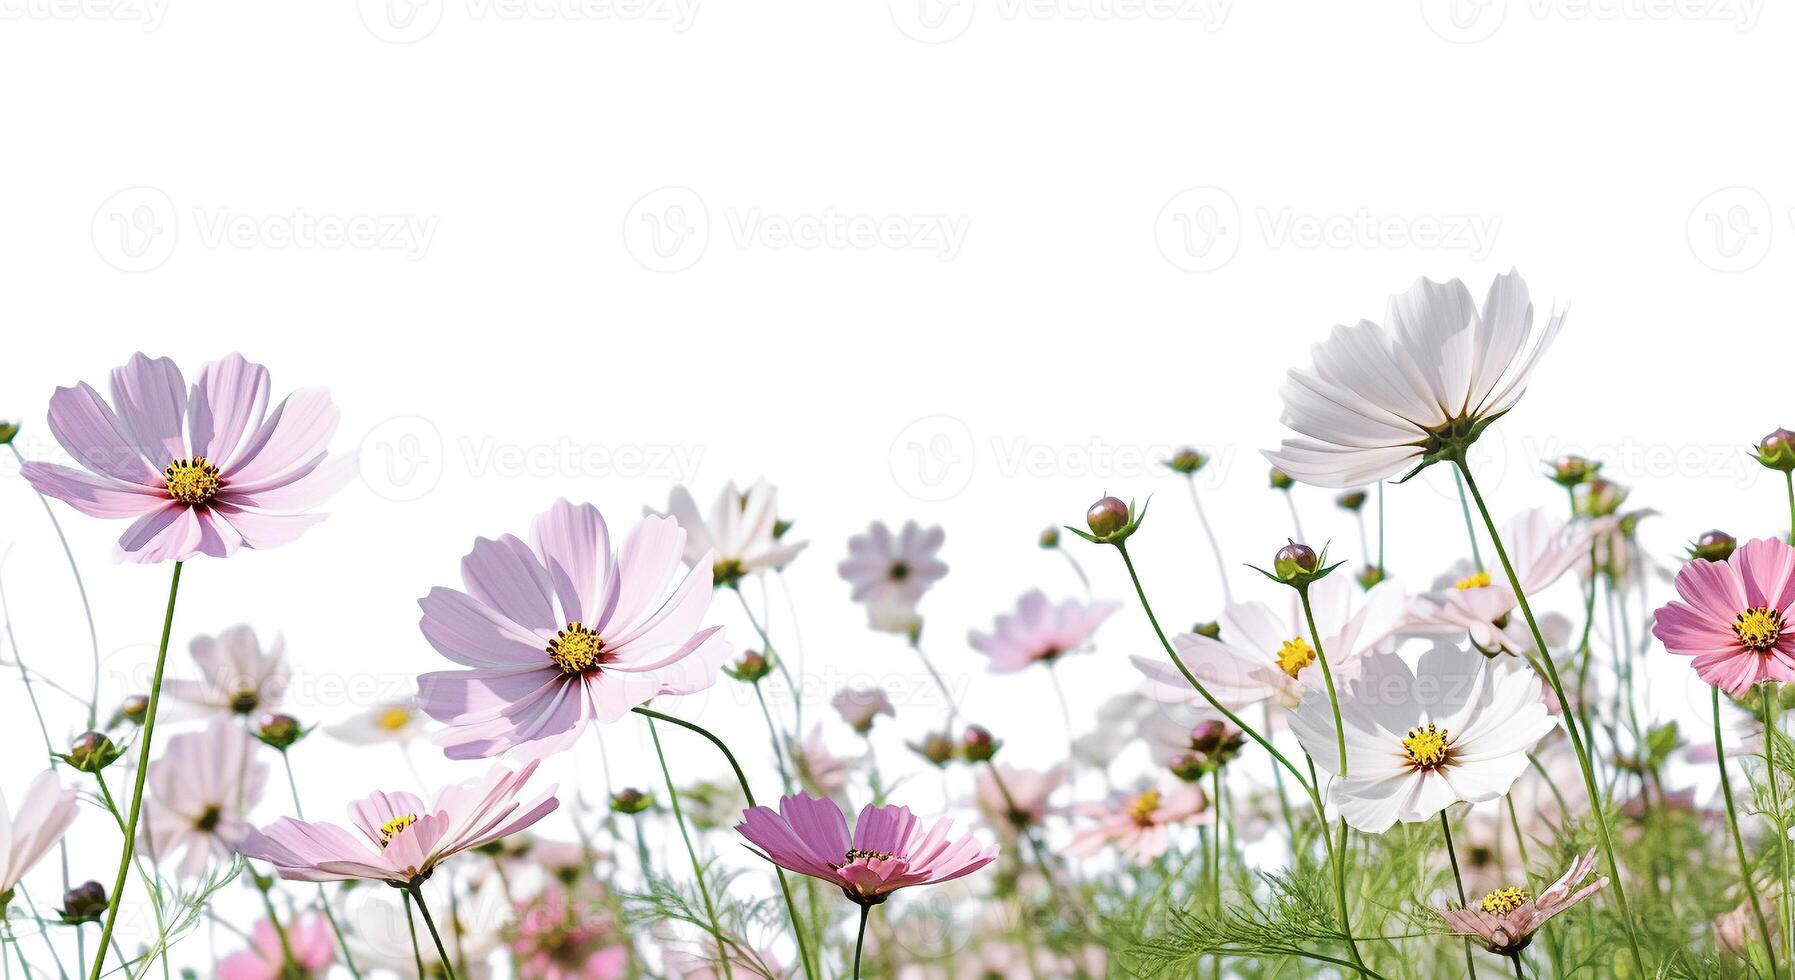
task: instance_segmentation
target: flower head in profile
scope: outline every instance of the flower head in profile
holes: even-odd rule
[[[874,522],[864,534],[853,536],[848,543],[848,557],[838,565],[838,573],[852,586],[851,597],[867,606],[869,622],[874,628],[890,632],[907,632],[915,627],[917,604],[928,589],[947,574],[948,566],[936,557],[945,539],[945,532],[939,526],[926,529],[908,520],[895,535],[885,524]]]
[[[161,866],[173,861],[177,875],[193,878],[203,874],[211,860],[229,861],[239,838],[250,829],[245,817],[260,799],[268,777],[268,766],[253,760],[254,741],[232,718],[218,717],[203,731],[180,734],[170,739],[162,756],[151,763],[147,778],[151,792],[144,800],[144,816],[138,849]]]
[[[250,830],[242,839],[237,850],[246,857],[271,863],[282,878],[313,882],[361,879],[412,887],[427,878],[440,863],[457,853],[496,841],[530,827],[559,806],[553,786],[525,802],[518,799],[539,764],[538,759],[515,771],[498,764],[485,776],[442,789],[429,804],[410,792],[378,792],[349,806],[354,830],[326,822],[308,822],[284,817],[261,830]]]
[[[428,724],[427,718],[411,699],[376,703],[339,722],[324,726],[324,731],[333,737],[353,745],[366,745],[382,743],[404,743],[424,733]]]
[[[1015,612],[998,616],[991,633],[971,632],[969,640],[972,647],[989,656],[993,673],[1014,673],[1038,662],[1050,665],[1064,655],[1084,648],[1100,624],[1121,606],[1113,601],[1086,603],[1073,599],[1057,604],[1052,603],[1038,590],[1032,590],[1020,598]]]
[[[1397,822],[1424,821],[1455,802],[1484,802],[1504,795],[1528,767],[1527,754],[1556,725],[1541,699],[1542,683],[1529,665],[1513,659],[1492,660],[1471,649],[1440,643],[1422,656],[1415,671],[1396,653],[1369,656],[1358,678],[1345,684],[1338,705],[1346,739],[1347,774],[1340,778],[1333,712],[1326,694],[1310,693],[1290,718],[1291,728],[1317,767],[1331,775],[1330,800],[1347,823],[1364,833],[1381,834]]]
[[[4,795],[0,793],[0,914],[3,914],[15,887],[24,876],[63,836],[75,818],[78,809],[77,790],[63,786],[54,771],[44,771],[34,778],[27,788],[21,805],[15,812]]]
[[[1601,877],[1587,885],[1581,885],[1596,865],[1596,851],[1592,848],[1575,861],[1569,870],[1534,900],[1520,887],[1509,886],[1489,893],[1474,907],[1442,909],[1440,913],[1455,934],[1476,939],[1493,952],[1500,954],[1518,953],[1530,943],[1535,933],[1553,916],[1589,898],[1608,885],[1609,879]]]
[[[1202,788],[1194,783],[1176,782],[1164,787],[1152,787],[1133,794],[1119,794],[1105,801],[1081,806],[1074,812],[1096,821],[1076,832],[1066,852],[1075,856],[1090,856],[1109,846],[1115,847],[1125,859],[1137,864],[1150,864],[1167,851],[1173,828],[1180,825],[1213,823],[1216,817]]]
[[[926,829],[908,807],[868,805],[861,810],[851,836],[844,813],[831,801],[800,794],[782,797],[778,811],[761,805],[747,810],[736,829],[760,855],[782,868],[826,881],[840,887],[849,899],[861,905],[878,905],[900,888],[949,881],[977,871],[997,859],[996,846],[981,846],[971,834],[953,837],[951,820],[943,817]]]
[[[981,768],[975,778],[975,802],[988,824],[1005,840],[1014,840],[1020,830],[1039,825],[1051,810],[1051,797],[1066,780],[1070,770],[1065,763],[1044,771],[1018,769],[999,763],[993,771]]]
[[[289,677],[289,670],[284,657],[284,639],[277,637],[267,652],[263,651],[253,630],[248,625],[237,625],[214,637],[197,636],[190,645],[192,656],[200,668],[203,680],[171,680],[164,689],[169,696],[207,712],[248,716],[280,706]]]
[[[1420,633],[1447,634],[1468,633],[1472,642],[1485,651],[1505,651],[1519,656],[1533,652],[1533,642],[1523,624],[1512,620],[1518,601],[1503,572],[1476,569],[1468,562],[1461,562],[1450,570],[1429,593],[1413,597],[1404,616],[1404,630]],[[1585,521],[1571,525],[1540,507],[1519,514],[1504,526],[1503,538],[1525,595],[1536,596],[1588,556],[1593,528]]]
[[[718,627],[701,626],[714,590],[705,559],[689,570],[681,568],[687,534],[673,518],[644,517],[614,553],[605,521],[594,507],[560,501],[534,520],[529,544],[509,533],[497,539],[479,538],[462,563],[463,591],[438,586],[420,601],[422,633],[438,653],[467,669],[426,673],[419,678],[418,707],[448,728],[435,737],[451,759],[489,757],[526,745],[538,756],[564,749],[594,720],[607,725],[655,696],[695,693],[713,685],[731,652]]]
[[[1653,632],[1670,653],[1693,657],[1693,666],[1701,679],[1737,698],[1761,681],[1795,681],[1795,557],[1795,549],[1778,539],[1764,538],[1747,542],[1723,561],[1692,560],[1677,574],[1675,582],[1679,597],[1656,611]]]
[[[229,556],[239,548],[265,549],[288,543],[326,515],[309,512],[353,477],[352,456],[326,462],[326,450],[339,416],[323,389],[301,389],[269,410],[270,383],[268,371],[236,354],[204,365],[190,389],[172,360],[138,355],[111,373],[111,405],[88,383],[56,389],[47,417],[51,433],[81,469],[37,461],[25,463],[21,473],[38,492],[60,499],[88,516],[132,521],[117,543],[120,559],[141,563]]]
[[[885,690],[881,688],[840,689],[831,699],[831,703],[846,724],[862,735],[869,733],[877,716],[895,717],[895,710]]]
[[[695,568],[709,555],[716,586],[733,586],[743,578],[765,570],[782,568],[800,553],[808,542],[787,542],[784,538],[785,528],[777,516],[775,487],[763,481],[756,481],[744,494],[733,482],[727,483],[712,505],[708,517],[701,514],[694,499],[684,487],[676,487],[670,494],[667,516],[674,518],[687,533],[685,560]]]
[[[1420,278],[1406,293],[1391,298],[1383,326],[1364,319],[1352,326],[1338,325],[1326,340],[1313,346],[1310,369],[1292,368],[1282,389],[1284,423],[1299,434],[1264,456],[1294,479],[1316,486],[1345,489],[1413,472],[1471,444],[1489,424],[1517,404],[1539,359],[1559,333],[1564,314],[1555,313],[1530,349],[1534,314],[1528,288],[1516,271],[1495,277],[1480,312],[1461,280],[1439,283]]]
[[[291,954],[291,962],[287,961],[280,934],[270,920],[264,919],[255,923],[249,935],[250,947],[225,958],[218,966],[217,980],[294,980],[293,968],[297,968],[301,977],[324,977],[337,952],[333,929],[322,915],[313,914],[288,923],[285,928],[286,948]]]

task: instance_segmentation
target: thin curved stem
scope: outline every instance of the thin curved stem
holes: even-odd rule
[[[1759,686],[1764,716],[1764,756],[1772,803],[1773,833],[1778,842],[1779,870],[1779,881],[1781,888],[1783,934],[1786,960],[1795,965],[1795,898],[1790,895],[1790,863],[1789,840],[1784,823],[1785,819],[1781,789],[1782,781],[1774,763],[1774,744],[1778,733],[1775,682],[1765,682]]]
[[[770,637],[739,587],[739,582],[729,586],[730,591],[734,592],[743,611],[760,640],[765,654],[780,672],[782,678],[792,693],[795,729],[801,733],[803,729],[803,702],[802,693],[785,664],[783,658],[779,656]]]
[[[1439,813],[1440,823],[1456,886],[1461,908],[1469,905],[1454,845],[1446,809],[1441,809]],[[1469,977],[1475,980],[1476,974],[1474,956],[1470,939],[1466,938],[1464,942],[1465,958]]]
[[[721,929],[709,888],[705,880],[703,863],[699,857],[684,819],[678,793],[671,776],[658,735],[658,730],[651,718],[648,725],[668,794],[672,813],[688,854],[709,924],[709,930],[715,939],[720,956],[723,976],[728,980],[733,977],[731,958],[726,949],[727,942]]]
[[[867,923],[872,906],[863,903],[860,907],[861,912],[855,950],[853,973],[854,980],[860,980],[862,955]]]
[[[92,663],[92,688],[88,704],[87,727],[92,729],[97,727],[97,708],[100,668],[100,654],[97,638],[97,631],[91,605],[82,575],[64,532],[46,496],[34,488],[56,535],[75,582],[80,601],[82,605],[90,640]],[[15,443],[8,442],[8,446],[17,462],[23,467],[25,460]]]
[[[1196,487],[1194,474],[1187,474],[1186,479],[1189,492],[1200,526],[1204,533],[1217,566],[1218,573],[1225,604],[1233,603],[1228,567],[1223,557],[1218,540],[1208,519]]]
[[[345,965],[355,980],[361,980],[361,975],[349,950],[344,933],[331,908],[324,884],[318,883],[319,906],[332,930]],[[279,753],[281,757],[295,808],[295,816],[303,822],[304,818],[302,804],[289,753],[283,748]]]
[[[1472,553],[1475,570],[1482,572],[1485,568],[1477,538],[1475,525],[1467,498],[1464,480],[1455,468],[1453,475],[1461,507],[1462,514]]]
[[[182,570],[183,562],[177,561],[174,565],[163,624],[141,736],[133,793],[123,833],[124,838],[121,857],[102,930],[99,945],[103,949],[111,938],[115,927],[126,878],[132,863],[145,783],[147,775],[161,688]],[[96,957],[88,980],[99,980],[103,964],[103,957]]]
[[[1092,588],[1088,577],[1079,562],[1067,551],[1063,548],[1055,548],[1054,550],[1059,551],[1065,559],[1080,582],[1087,597],[1092,596]]]
[[[415,926],[415,920],[412,909],[413,896],[411,890],[404,890],[402,899],[405,911],[414,954],[414,960],[419,980],[427,980],[427,975]]]
[[[436,949],[447,980],[456,980],[456,975],[453,968],[451,959],[445,948],[420,888],[413,886],[410,890],[418,908],[423,917]]]
[[[1785,470],[1785,480],[1791,520],[1791,531],[1787,542],[1795,545],[1795,471]]]
[[[776,766],[780,776],[782,787],[787,794],[792,793],[792,784],[789,770],[787,766],[782,745],[782,736],[772,716],[758,678],[750,684],[753,688],[767,727],[775,757]]]
[[[1777,976],[1776,959],[1772,936],[1751,878],[1749,861],[1738,822],[1727,766],[1720,715],[1720,690],[1714,686],[1711,690],[1713,715],[1713,728],[1717,767],[1731,835],[1740,869],[1742,888],[1754,912],[1769,960],[1771,977]]]
[[[1645,964],[1623,882],[1623,878],[1589,754],[1579,727],[1571,717],[1574,713],[1566,711],[1561,713],[1580,767],[1600,843],[1609,868],[1614,897],[1624,925],[1632,960],[1637,973],[1642,976],[1651,975]],[[1481,515],[1495,551],[1529,629],[1547,678],[1562,706],[1569,702],[1552,656],[1491,515],[1461,452],[1452,459]]]

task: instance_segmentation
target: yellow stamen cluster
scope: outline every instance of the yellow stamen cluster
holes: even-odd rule
[[[1741,612],[1734,621],[1733,628],[1743,644],[1750,650],[1761,652],[1774,648],[1783,631],[1783,621],[1779,611],[1768,607],[1755,607]]]
[[[1151,826],[1154,813],[1159,809],[1162,799],[1160,792],[1155,789],[1148,789],[1137,796],[1129,807],[1129,815],[1136,825],[1143,827]]]
[[[1448,732],[1431,722],[1424,726],[1411,729],[1400,742],[1414,768],[1426,770],[1436,769],[1446,763],[1450,754]]]
[[[604,657],[604,642],[595,631],[590,630],[577,621],[572,621],[552,639],[548,642],[547,653],[549,660],[567,674],[583,673],[599,666]]]
[[[1458,590],[1468,590],[1478,588],[1485,588],[1491,586],[1492,582],[1490,574],[1486,571],[1479,571],[1455,583],[1454,588]]]
[[[388,821],[379,828],[380,845],[384,849],[400,833],[417,822],[417,817],[414,813],[395,817]]]
[[[1297,678],[1302,670],[1316,662],[1316,653],[1304,638],[1297,637],[1283,643],[1277,654],[1278,665],[1290,677]]]
[[[171,498],[188,505],[202,504],[215,495],[222,485],[219,469],[202,456],[189,459],[178,459],[169,464],[163,472],[167,492]]]
[[[846,852],[847,863],[852,863],[857,860],[882,860],[887,861],[892,860],[892,855],[888,853],[858,848],[849,848]]]
[[[380,714],[377,719],[378,726],[384,730],[396,732],[404,728],[410,721],[412,716],[409,710],[403,707],[394,706],[387,709]]]
[[[1510,886],[1493,891],[1482,898],[1480,908],[1487,913],[1500,916],[1510,914],[1530,899],[1528,893],[1520,888]]]

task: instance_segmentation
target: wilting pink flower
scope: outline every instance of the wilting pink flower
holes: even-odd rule
[[[799,794],[782,797],[779,811],[761,805],[748,810],[736,828],[761,855],[781,867],[838,885],[849,899],[863,905],[879,905],[897,888],[949,881],[971,873],[996,860],[997,847],[982,847],[970,833],[950,840],[952,821],[943,817],[925,831],[908,807],[867,805],[860,812],[851,838],[844,814],[832,801]]]
[[[534,520],[529,545],[512,535],[478,540],[461,564],[465,592],[438,586],[420,601],[422,632],[438,653],[469,669],[426,673],[419,678],[419,707],[449,728],[435,738],[451,759],[490,757],[527,743],[538,757],[568,747],[593,719],[608,724],[654,696],[695,693],[712,685],[731,652],[718,627],[700,626],[714,591],[705,560],[694,571],[680,569],[687,534],[672,518],[648,517],[637,524],[614,555],[605,521],[595,507],[559,501]]]
[[[260,799],[269,773],[266,765],[252,760],[253,743],[241,727],[228,718],[219,717],[204,731],[178,735],[170,739],[163,755],[152,763],[147,776],[151,792],[145,799],[139,850],[159,864],[179,859],[176,870],[182,876],[197,877],[204,873],[210,859],[230,860],[235,842],[250,829],[244,818]]]
[[[609,912],[601,908],[586,907],[570,901],[564,889],[551,885],[538,897],[518,904],[516,932],[511,945],[517,961],[519,980],[617,980],[627,974],[629,953]]]
[[[296,980],[287,970],[280,937],[271,921],[263,919],[253,925],[250,935],[250,948],[231,955],[218,964],[217,980]],[[328,921],[320,914],[296,920],[286,927],[286,937],[294,962],[305,977],[322,977],[335,957],[337,949],[333,931]]]
[[[842,689],[833,696],[831,703],[845,722],[857,732],[863,735],[870,731],[876,717],[882,714],[888,717],[895,717],[895,710],[886,692],[881,688]]]
[[[253,630],[245,624],[228,629],[216,637],[200,636],[191,641],[190,650],[203,675],[203,680],[172,680],[163,688],[167,695],[209,712],[246,715],[277,707],[281,702],[289,677],[289,670],[284,658],[284,640],[277,636],[268,652],[264,653]]]
[[[77,814],[77,790],[63,786],[54,771],[45,771],[36,776],[27,788],[22,805],[16,813],[0,793],[0,896],[10,896],[14,888],[23,877],[64,834]],[[5,897],[0,897],[0,916],[5,912]]]
[[[1485,896],[1476,908],[1451,908],[1439,910],[1454,934],[1477,939],[1493,952],[1503,954],[1519,952],[1529,944],[1535,932],[1553,916],[1587,899],[1607,886],[1609,879],[1603,876],[1587,886],[1577,887],[1594,868],[1596,851],[1592,848],[1576,861],[1567,872],[1536,899],[1530,899],[1523,890],[1513,887],[1499,889]]]
[[[997,616],[992,633],[971,632],[969,642],[973,647],[989,656],[993,673],[1013,673],[1037,662],[1053,663],[1061,656],[1083,648],[1102,621],[1121,607],[1118,602],[1106,601],[1087,604],[1076,600],[1068,600],[1057,605],[1050,603],[1038,589],[1021,596],[1015,613]]]
[[[991,827],[1007,840],[1014,840],[1018,829],[1039,825],[1049,812],[1051,796],[1067,779],[1068,767],[1062,764],[1046,771],[1016,769],[999,763],[995,773],[981,768],[976,775],[976,800],[979,810]]]
[[[309,512],[353,477],[352,456],[326,463],[326,447],[337,426],[338,413],[323,389],[301,389],[269,411],[269,372],[238,354],[204,365],[190,391],[174,361],[138,354],[111,374],[112,407],[88,383],[58,389],[52,397],[47,420],[53,436],[84,469],[27,461],[21,472],[37,491],[64,501],[88,516],[133,520],[117,543],[120,559],[142,563],[231,555],[238,547],[269,548],[288,543],[326,515]]]
[[[1722,563],[1699,558],[1688,562],[1675,578],[1681,601],[1674,600],[1657,610],[1653,632],[1670,653],[1694,657],[1693,665],[1702,680],[1738,697],[1760,681],[1795,681],[1795,622],[1790,619],[1795,600],[1795,549],[1778,539],[1764,538],[1744,544]]]
[[[558,806],[553,786],[525,804],[516,799],[540,763],[534,760],[518,771],[498,764],[485,777],[443,788],[428,805],[410,792],[378,792],[351,805],[349,811],[360,837],[340,825],[283,818],[260,830],[250,830],[237,848],[244,856],[272,864],[283,878],[313,882],[355,879],[383,881],[404,886],[421,882],[444,860],[461,851],[482,846],[530,827]]]
[[[1134,795],[1118,795],[1105,802],[1080,806],[1076,812],[1099,821],[1077,832],[1066,851],[1075,856],[1089,856],[1112,844],[1117,847],[1125,858],[1138,864],[1149,864],[1163,854],[1169,846],[1171,830],[1176,825],[1214,823],[1214,813],[1209,809],[1207,796],[1198,785],[1178,782],[1164,788],[1151,788]]]
[[[901,633],[911,628],[916,619],[915,607],[930,586],[947,574],[948,566],[936,557],[945,539],[945,532],[939,526],[926,529],[909,520],[895,536],[884,524],[873,522],[864,534],[852,537],[848,542],[849,556],[838,565],[838,572],[852,587],[851,597],[867,606],[870,625],[878,629]]]

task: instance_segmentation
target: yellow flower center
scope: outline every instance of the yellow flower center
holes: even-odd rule
[[[579,621],[571,621],[564,630],[558,631],[556,638],[550,640],[547,646],[548,658],[566,674],[583,673],[598,667],[604,658],[604,642],[597,633],[585,627]]]
[[[1313,664],[1316,659],[1316,654],[1305,639],[1297,637],[1283,643],[1277,654],[1278,663],[1281,669],[1292,678],[1297,678],[1302,669]]]
[[[379,828],[380,845],[383,849],[390,844],[395,837],[417,821],[417,817],[414,813],[395,817],[388,821]]]
[[[883,860],[887,861],[892,860],[892,854],[859,848],[849,848],[846,853],[847,863],[852,863],[858,860]]]
[[[1422,727],[1411,729],[1400,742],[1414,768],[1425,770],[1434,770],[1446,763],[1450,754],[1448,732],[1431,722]]]
[[[403,707],[395,706],[387,709],[379,715],[376,722],[379,727],[388,731],[395,732],[404,728],[411,721],[411,714],[409,710]]]
[[[1783,631],[1783,622],[1779,611],[1765,607],[1755,607],[1739,613],[1732,627],[1743,644],[1750,650],[1761,652],[1774,648]]]
[[[1155,789],[1148,789],[1137,796],[1129,807],[1129,815],[1136,825],[1143,827],[1151,826],[1153,816],[1161,804],[1161,793]]]
[[[185,504],[197,505],[205,502],[215,495],[222,485],[219,469],[202,456],[189,459],[177,459],[165,468],[164,477],[167,491],[170,497]]]
[[[1504,916],[1513,912],[1530,899],[1528,893],[1520,888],[1510,886],[1493,891],[1482,898],[1480,908],[1484,911],[1493,915]]]
[[[1455,583],[1454,588],[1458,590],[1465,590],[1489,587],[1492,583],[1490,574],[1486,571],[1479,571]]]

